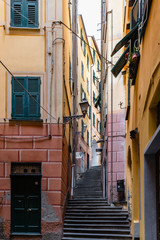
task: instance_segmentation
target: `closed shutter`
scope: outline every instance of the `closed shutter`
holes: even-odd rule
[[[91,119],[91,105],[89,105],[89,119]]]
[[[82,30],[81,28],[81,37],[80,35],[81,39],[81,47],[82,45],[83,39],[83,35]]]
[[[36,0],[28,0],[27,2],[27,6],[26,11],[27,9],[27,13],[26,15],[28,19],[27,20],[27,26],[30,27],[38,27],[38,1]]]
[[[23,78],[16,78],[19,82],[19,83],[14,79],[12,79],[12,115],[13,119],[15,117],[24,117],[25,115],[25,109],[26,111],[25,105],[26,101],[25,103],[25,92],[22,86],[19,85],[22,84],[25,88],[25,79]]]
[[[39,104],[40,102],[40,80],[39,76],[38,78],[31,77],[31,79],[29,76],[28,81],[28,91],[32,96],[34,98],[31,98],[28,94],[28,116],[31,117],[40,117],[40,109],[39,105],[35,102],[37,101]],[[33,100],[35,99],[36,101]]]
[[[24,26],[23,25],[23,19],[21,14],[23,14],[22,9],[22,0],[17,1],[17,0],[16,1],[12,0],[11,7],[12,5],[11,10],[11,26],[20,27]]]
[[[95,71],[93,69],[93,81],[95,85]]]
[[[82,84],[81,85],[81,102],[83,97],[82,95],[83,91]]]
[[[87,129],[87,143],[89,146],[89,131]]]
[[[40,105],[39,107],[40,101],[40,78],[38,77],[16,77],[17,81],[13,78],[12,79],[12,118],[21,119],[36,119],[40,117]],[[29,94],[24,90],[22,86],[29,92]],[[35,99],[36,101],[33,100]]]

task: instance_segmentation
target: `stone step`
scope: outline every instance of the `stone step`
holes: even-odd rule
[[[102,214],[104,213],[109,214],[113,214],[111,213],[116,214],[114,213],[122,214],[120,213],[125,214],[125,212],[128,216],[128,211],[127,211],[120,209],[108,209],[110,208],[102,209],[98,208],[94,209],[82,209],[78,208],[80,209],[67,208],[66,211],[66,213],[86,213],[84,214],[91,213],[97,213],[95,214],[100,213],[98,214],[102,213]]]
[[[99,220],[126,220],[127,216],[87,216],[85,215],[81,216],[77,216],[65,215],[65,220],[67,219],[74,220],[72,219],[77,220],[84,220],[82,219],[89,220],[94,220],[94,219],[98,221]]]
[[[97,210],[112,211],[121,211],[122,209],[122,207],[121,206],[115,207],[108,206],[98,205],[83,206],[77,205],[79,206],[75,205],[70,205],[69,207],[68,205],[66,209],[68,210],[72,210],[70,211],[75,210],[79,211],[84,210],[95,210],[99,209]],[[125,211],[127,210],[122,210]]]
[[[64,223],[71,224],[90,224],[94,225],[92,224],[97,224],[97,220],[93,219],[89,220],[83,219],[77,220],[79,219],[66,219],[65,218]],[[108,224],[127,225],[129,224],[129,221],[126,219],[112,219],[106,220],[102,219],[104,220],[98,220],[98,224]]]
[[[86,233],[64,233],[64,237],[70,237],[74,238],[72,237],[83,238],[88,238],[92,239],[96,238],[103,239],[112,239],[127,240],[132,239],[132,236],[129,234],[125,235],[121,234],[122,235],[118,234],[98,234],[94,233],[96,234]]]
[[[67,211],[66,214],[67,218],[69,216],[73,216],[80,217],[78,216],[91,217],[89,216],[93,217],[92,216],[98,217],[102,216],[100,217],[110,217],[108,216],[115,217],[120,217],[124,216],[126,217],[128,216],[128,212],[122,212],[118,213],[120,212],[115,213],[111,212],[73,212]]]
[[[92,223],[94,224],[82,223],[65,223],[64,226],[64,228],[77,228],[75,229],[83,228],[96,229],[94,228],[103,229],[130,229],[130,225],[128,223],[124,224],[108,224],[110,223],[106,224],[98,223],[96,224]]]
[[[95,229],[83,228],[64,228],[64,233],[88,233],[95,234],[93,233],[100,234],[122,234],[120,235],[124,234],[125,235],[130,234],[130,229],[100,229],[96,227]]]

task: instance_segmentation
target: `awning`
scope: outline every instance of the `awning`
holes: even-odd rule
[[[111,55],[112,56],[120,49],[130,40],[137,31],[138,29],[138,23],[126,36],[117,43]]]
[[[111,70],[111,71],[116,78],[120,72],[123,68],[127,62],[127,60],[125,56],[127,52],[128,54],[130,46],[130,44],[123,53],[119,59]]]

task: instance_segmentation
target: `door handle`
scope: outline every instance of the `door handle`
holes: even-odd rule
[[[33,209],[29,208],[28,207],[27,212],[31,212],[32,210]]]

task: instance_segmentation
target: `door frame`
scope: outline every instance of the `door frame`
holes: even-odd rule
[[[12,173],[12,171],[10,176],[11,180],[11,235],[41,235],[41,182],[42,174],[41,176],[41,171],[40,169],[40,173]],[[13,210],[13,193],[14,195],[12,188],[13,190],[12,184],[13,186],[12,179],[17,178],[26,178],[26,182],[27,180],[28,179],[32,177],[36,178],[38,179],[40,184],[39,185],[39,199],[40,197],[39,201],[40,217],[39,215],[40,220],[39,218],[40,223],[39,227],[39,231],[35,232],[28,232],[30,231],[22,232],[15,232],[13,229],[13,220],[14,222],[13,213],[14,215]],[[40,164],[40,168],[41,170],[41,166]],[[31,165],[33,164],[31,163],[30,163]],[[12,170],[12,167],[11,168]]]

